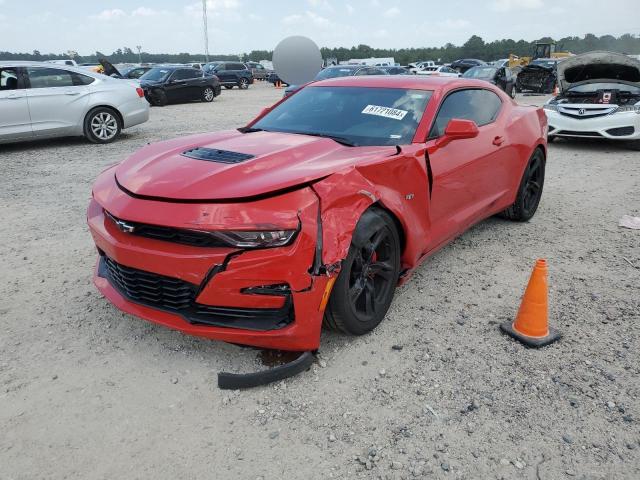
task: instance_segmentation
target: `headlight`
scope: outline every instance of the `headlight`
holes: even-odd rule
[[[558,108],[556,104],[553,104],[547,103],[543,105],[543,109],[545,110],[554,111],[558,111]]]
[[[622,112],[630,112],[632,111],[636,113],[636,114],[640,114],[640,105],[627,105],[623,106],[618,106],[618,108],[615,113]]]
[[[297,232],[297,230],[279,230],[275,231],[215,231],[209,232],[209,234],[232,246],[240,248],[259,248],[278,247],[286,245],[291,241]]]

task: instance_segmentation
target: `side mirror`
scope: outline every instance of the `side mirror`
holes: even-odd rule
[[[436,144],[437,147],[442,147],[455,140],[474,138],[480,133],[475,122],[471,120],[461,119],[454,119],[456,118],[450,120],[446,127],[443,135],[437,139]]]

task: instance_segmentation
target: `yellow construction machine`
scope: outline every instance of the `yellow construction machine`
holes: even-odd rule
[[[556,51],[556,42],[537,42],[532,56],[526,56],[520,57],[514,54],[509,55],[509,68],[522,67],[528,65],[533,60],[540,58],[553,58],[557,59],[564,58],[571,56],[571,52],[561,51]]]

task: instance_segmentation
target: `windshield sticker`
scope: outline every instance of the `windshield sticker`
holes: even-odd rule
[[[388,107],[373,105],[367,105],[361,113],[364,114],[380,116],[387,118],[390,118],[398,120],[402,120],[409,111],[404,110],[396,109]]]

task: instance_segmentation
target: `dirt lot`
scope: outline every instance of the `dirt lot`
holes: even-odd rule
[[[215,384],[217,371],[251,371],[261,368],[258,351],[189,337],[122,314],[103,299],[92,286],[91,275],[96,253],[84,221],[92,181],[100,171],[146,143],[187,134],[239,126],[280,96],[282,91],[260,84],[247,91],[226,91],[212,104],[193,104],[153,108],[150,122],[130,130],[118,143],[97,147],[77,138],[0,147],[0,211],[2,220],[0,310],[0,479],[147,479],[415,478],[472,479],[640,479],[640,232],[616,227],[622,214],[640,215],[640,154],[607,143],[557,142],[550,146],[545,191],[536,218],[524,225],[490,218],[426,261],[409,284],[399,290],[385,322],[372,334],[354,339],[324,332],[319,362],[308,372],[275,385],[242,392],[220,391]],[[542,350],[529,350],[498,333],[497,323],[513,317],[534,260],[542,256],[550,262],[550,320],[565,334],[562,341]],[[524,97],[519,101],[542,104],[541,97]]]

